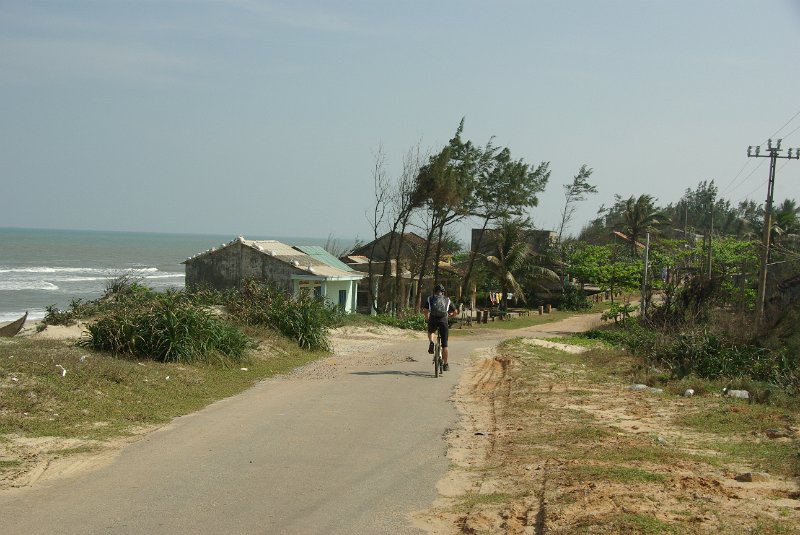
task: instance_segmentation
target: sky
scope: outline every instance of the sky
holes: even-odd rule
[[[651,194],[664,206],[703,180],[715,180],[724,199],[765,201],[768,166],[765,159],[747,159],[747,147],[783,136],[783,148],[800,146],[800,0],[669,0],[406,1],[360,0],[333,2],[234,0],[0,0],[0,227],[21,227],[300,237],[370,238],[368,214],[374,202],[372,173],[379,148],[386,154],[388,177],[398,176],[403,155],[415,145],[430,153],[440,150],[465,118],[464,138],[483,146],[489,139],[529,163],[550,162],[551,180],[530,215],[538,228],[556,228],[563,208],[563,189],[583,163],[595,170],[590,180],[600,191],[580,204],[570,231],[575,233],[615,196]],[[774,196],[800,199],[800,161],[780,161]],[[465,241],[469,224],[457,231]]]

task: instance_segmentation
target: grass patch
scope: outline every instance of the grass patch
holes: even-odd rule
[[[650,472],[633,467],[614,466],[582,465],[573,467],[571,471],[582,479],[615,481],[625,483],[664,483],[669,479],[661,474]]]
[[[98,451],[102,449],[99,445],[90,445],[85,445],[78,446],[71,448],[61,449],[45,452],[51,455],[55,454],[60,456],[77,455],[77,454],[92,453]]]
[[[800,477],[800,447],[795,444],[783,442],[768,442],[748,440],[735,442],[711,441],[702,444],[705,448],[717,451],[722,455],[712,456],[705,459],[709,464],[723,467],[729,464],[744,465],[755,471],[766,472],[770,474],[792,477]]]
[[[301,350],[294,342],[263,329],[249,328],[246,333],[260,342],[260,349],[251,351],[237,364],[224,361],[217,363],[168,363],[117,357],[107,353],[91,352],[62,341],[23,338],[0,342],[0,392],[3,402],[0,412],[0,434],[17,433],[26,436],[54,436],[102,439],[129,434],[132,429],[165,423],[175,417],[196,411],[217,400],[239,393],[263,379],[285,373],[325,354]]]
[[[648,515],[638,514],[618,514],[608,518],[608,526],[612,533],[632,533],[646,535],[657,535],[671,533],[682,533],[684,530],[678,530],[678,528]]]
[[[9,469],[14,468],[22,464],[23,463],[19,460],[0,460],[0,470],[5,470]]]
[[[590,338],[581,334],[574,334],[569,336],[544,338],[544,340],[556,343],[592,348],[612,348],[616,346],[602,339],[596,338]]]
[[[783,408],[724,399],[720,400],[714,399],[707,402],[705,407],[698,411],[676,416],[673,421],[682,426],[707,432],[722,435],[749,433],[755,432],[760,433],[767,429],[774,428],[781,428],[798,425],[798,415]]]
[[[798,533],[798,528],[794,525],[769,518],[759,518],[754,528],[749,532],[753,535],[773,535],[796,534]]]

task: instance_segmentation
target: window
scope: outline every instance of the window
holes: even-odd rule
[[[339,306],[343,308],[346,308],[347,302],[347,290],[339,290]]]

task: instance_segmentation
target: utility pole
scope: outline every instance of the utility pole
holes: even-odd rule
[[[646,317],[647,313],[648,303],[647,280],[649,264],[650,235],[649,231],[646,235],[646,243],[644,259],[644,268],[642,280],[641,297],[641,302],[640,304],[642,317]]]
[[[713,228],[713,220],[714,204],[712,201],[710,208],[710,224],[708,234],[708,249],[707,253],[708,275],[709,281],[712,277],[712,250]]]
[[[759,323],[763,321],[766,297],[767,274],[770,248],[774,189],[776,160],[781,159],[800,159],[800,149],[788,149],[787,155],[781,155],[781,145],[782,139],[778,139],[775,146],[770,138],[768,141],[767,154],[760,154],[760,146],[749,146],[747,153],[748,157],[763,158],[769,158],[770,162],[767,195],[764,218],[763,248],[760,266],[757,305],[757,319]]]

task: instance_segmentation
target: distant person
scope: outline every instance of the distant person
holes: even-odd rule
[[[422,311],[427,322],[429,343],[428,353],[434,354],[434,346],[433,335],[438,330],[441,340],[443,367],[444,372],[449,370],[448,359],[448,337],[449,327],[448,318],[456,315],[458,311],[449,298],[444,295],[445,289],[441,284],[437,284],[434,288],[433,294],[426,299],[422,306]]]

